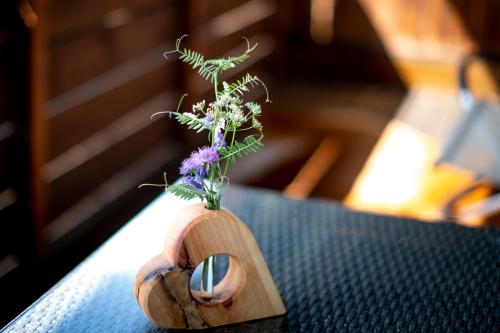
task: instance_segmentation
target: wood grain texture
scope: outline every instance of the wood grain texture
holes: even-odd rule
[[[47,78],[47,42],[46,38],[47,24],[47,8],[48,4],[46,0],[41,0],[33,2],[33,9],[38,17],[38,24],[32,29],[30,39],[31,55],[29,67],[30,74],[30,85],[29,89],[30,93],[29,103],[30,113],[29,117],[30,129],[29,141],[30,147],[30,175],[31,195],[30,200],[31,210],[35,220],[36,230],[36,247],[38,256],[43,256],[45,249],[45,242],[42,231],[47,219],[46,212],[47,190],[43,178],[43,168],[47,155],[47,142],[46,138],[47,132],[47,120],[45,112],[44,105],[47,95],[47,88],[45,83]]]
[[[180,212],[168,232],[163,253],[155,257],[145,264],[137,274],[134,289],[135,295],[140,306],[149,319],[160,326],[171,328],[187,328],[196,329],[219,326],[285,314],[286,310],[263,257],[251,231],[233,214],[225,209],[217,211],[208,210],[201,204],[195,204],[187,207]],[[214,294],[209,298],[199,292],[190,291],[189,282],[195,267],[208,257],[217,254],[224,254],[230,257],[228,272],[221,282],[215,286]]]
[[[132,17],[129,22],[115,28],[102,28],[98,26],[84,34],[78,34],[72,38],[62,41],[52,40],[49,57],[50,63],[50,97],[54,98],[120,65],[139,57],[145,53],[161,46],[168,40],[174,40],[177,36],[176,26],[178,25],[178,9],[174,6],[158,8],[150,13],[135,17],[133,10],[121,8],[124,16],[128,13]],[[74,56],[82,52],[81,50],[85,50],[86,57]],[[163,52],[159,51],[160,56]]]

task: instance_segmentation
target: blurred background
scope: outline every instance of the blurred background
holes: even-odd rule
[[[211,57],[238,54],[245,46],[242,35],[259,44],[251,59],[229,73],[225,80],[238,79],[247,72],[258,75],[269,87],[273,103],[264,105],[265,148],[241,161],[230,173],[232,182],[276,190],[295,200],[317,197],[341,202],[352,209],[417,218],[432,223],[445,220],[479,228],[498,224],[500,168],[500,120],[497,94],[500,48],[500,1],[490,0],[190,0],[3,0],[0,5],[0,286],[2,297],[0,324],[5,324],[56,282],[162,191],[157,188],[136,189],[141,182],[161,182],[164,171],[172,182],[178,177],[178,163],[204,140],[167,118],[149,119],[154,112],[174,109],[181,94],[189,92],[189,101],[183,105],[186,112],[192,103],[210,98],[210,86],[174,57],[165,60],[162,53],[174,49],[175,38],[187,33],[186,45]],[[264,91],[256,89],[247,97],[263,101]]]

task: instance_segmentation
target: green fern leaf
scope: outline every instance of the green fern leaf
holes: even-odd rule
[[[180,113],[174,112],[176,113],[173,113],[178,122],[183,125],[187,125],[189,129],[197,130],[195,132],[199,133],[206,129],[205,121],[202,119],[197,118],[196,115],[188,113]]]
[[[257,139],[252,135],[245,138],[243,143],[235,141],[233,145],[228,147],[224,147],[219,150],[220,157],[227,160],[230,165],[236,162],[236,158],[240,158],[249,154],[255,152],[263,146],[262,140],[262,136]]]
[[[171,193],[180,198],[186,200],[190,200],[196,197],[203,199],[203,198],[206,194],[204,191],[197,189],[187,184],[175,184],[168,187],[167,187],[166,191]]]
[[[232,95],[236,97],[242,96],[251,89],[249,88],[259,85],[260,80],[257,76],[253,76],[248,73],[240,79],[234,82],[229,84],[225,84],[222,93],[219,94],[219,97],[223,96]]]
[[[195,70],[197,70],[201,77],[207,80],[213,81],[217,74],[217,68],[212,64],[208,61],[206,61],[203,55],[195,51],[188,49],[184,48],[183,50],[179,49],[176,51],[180,54],[179,59],[191,66]]]

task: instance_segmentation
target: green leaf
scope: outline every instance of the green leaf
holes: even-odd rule
[[[197,130],[195,132],[199,133],[206,129],[205,122],[204,120],[196,117],[196,115],[189,113],[180,113],[174,112],[176,113],[173,113],[178,122],[183,125],[187,125],[189,129]]]
[[[236,158],[240,158],[249,154],[255,152],[263,146],[262,140],[262,136],[257,139],[252,135],[245,138],[243,143],[236,141],[231,146],[220,148],[219,152],[221,159],[227,159],[228,163],[231,164],[235,163]]]
[[[197,189],[187,184],[175,184],[168,187],[167,187],[166,191],[171,193],[180,198],[186,200],[190,200],[196,197],[198,197],[202,200],[205,196],[207,194],[203,191],[199,189]]]
[[[247,48],[244,53],[238,56],[231,56],[224,58],[206,60],[206,65],[213,65],[217,67],[217,71],[220,72],[230,69],[250,58],[250,53],[257,47],[257,43],[252,46],[250,46],[249,40],[245,38],[247,44]]]
[[[185,36],[177,39],[175,51],[180,54],[179,58],[184,62],[190,65],[195,70],[197,70],[201,77],[213,83],[216,81],[217,77],[221,72],[235,67],[236,65],[241,63],[250,57],[250,53],[256,48],[257,44],[255,44],[252,47],[247,39],[247,48],[244,53],[238,56],[231,56],[224,58],[213,59],[205,60],[204,56],[198,52],[185,48],[181,49],[180,46],[181,41]]]
[[[185,49],[177,49],[177,51],[180,55],[179,58],[184,62],[190,65],[193,69],[198,71],[198,72],[204,79],[209,80],[213,82],[217,75],[217,67],[210,63],[205,60],[203,55],[195,51],[189,49],[183,48]]]
[[[240,79],[232,83],[226,83],[223,85],[224,89],[219,95],[220,96],[228,95],[232,95],[236,97],[242,96],[244,93],[249,91],[250,87],[253,87],[259,84],[260,80],[257,76],[253,76],[248,73]]]

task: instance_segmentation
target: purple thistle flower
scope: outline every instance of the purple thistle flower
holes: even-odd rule
[[[216,149],[212,147],[202,147],[196,152],[192,153],[190,158],[200,161],[202,164],[205,163],[210,163],[208,164],[216,163],[219,159],[219,155]]]
[[[203,189],[203,186],[201,182],[197,180],[196,179],[195,177],[191,176],[185,176],[183,180],[185,184],[187,184],[197,189]]]
[[[204,164],[210,164],[215,163],[219,160],[219,156],[217,150],[213,148],[209,147],[202,147],[196,151],[192,152],[189,158],[185,159],[182,163],[180,169],[180,174],[184,175],[189,173],[195,170],[201,175],[199,176],[206,177],[207,171]]]
[[[191,157],[186,159],[182,162],[179,172],[183,175],[189,173],[193,170],[199,167],[198,161],[194,160]]]

